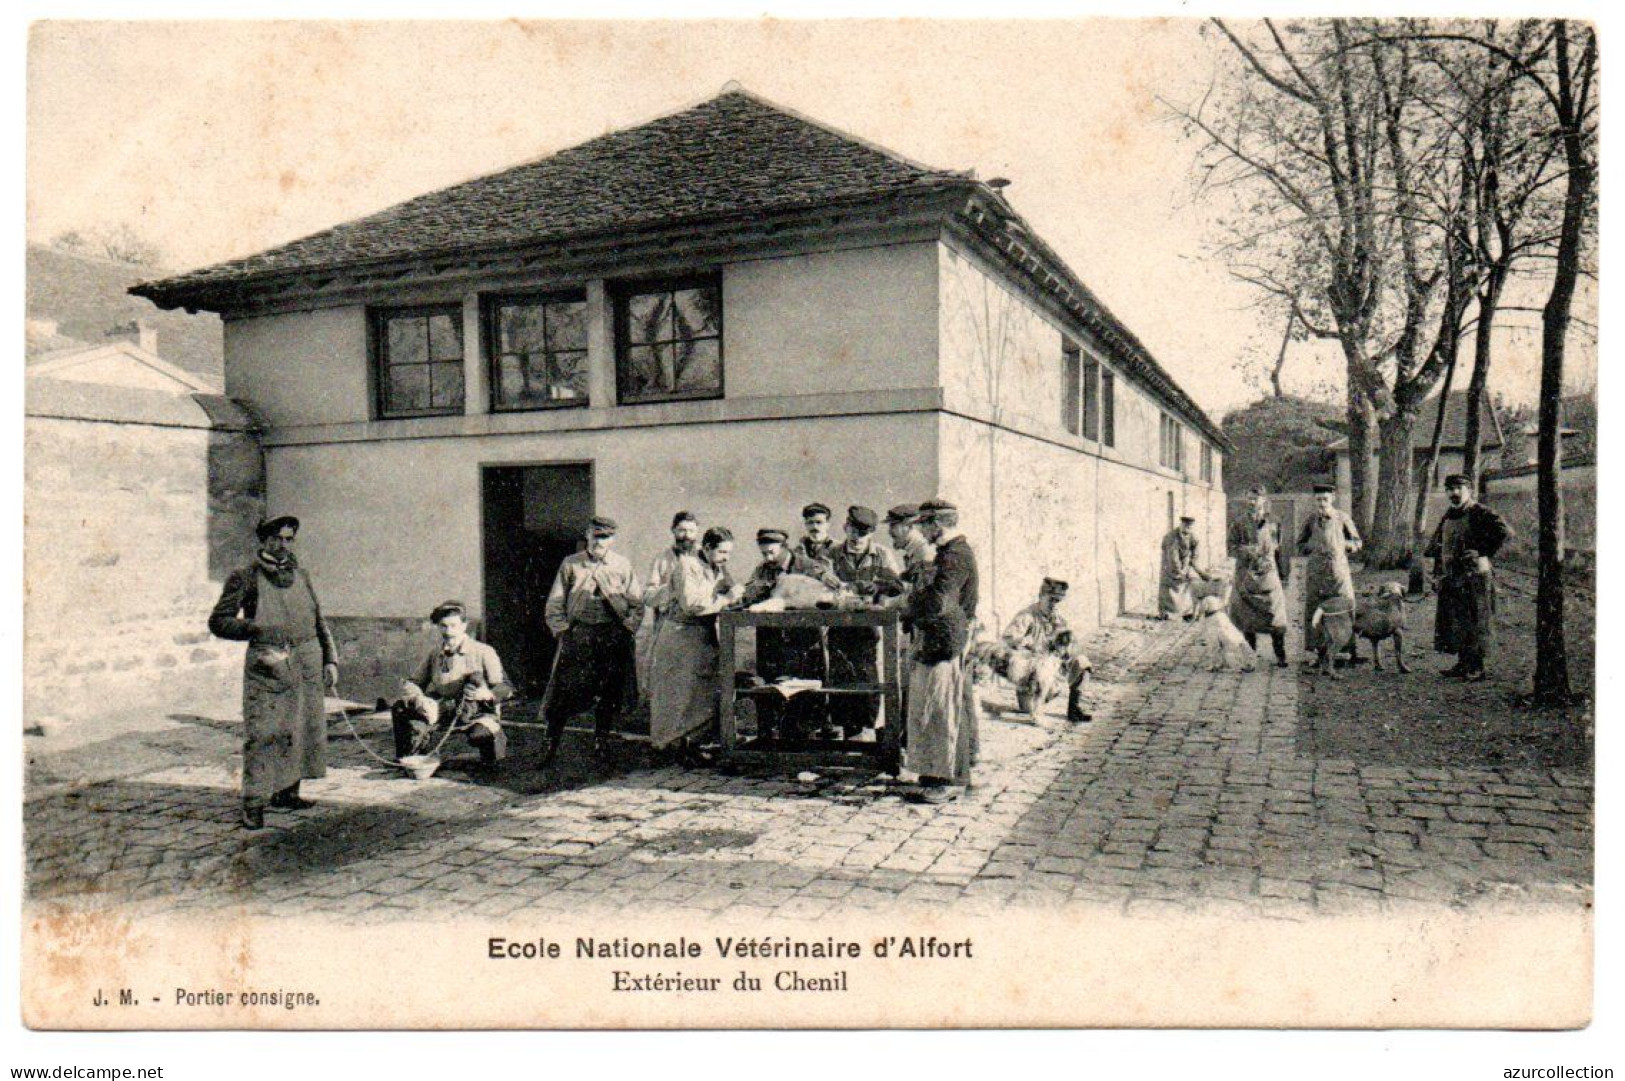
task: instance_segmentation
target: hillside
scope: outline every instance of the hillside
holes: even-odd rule
[[[91,343],[104,341],[109,329],[138,320],[147,323],[157,330],[159,355],[218,386],[222,385],[222,332],[219,318],[211,314],[189,315],[182,311],[162,311],[144,299],[128,295],[127,290],[133,284],[164,275],[162,270],[71,253],[39,245],[27,246],[27,315],[29,319],[55,320],[60,337]]]

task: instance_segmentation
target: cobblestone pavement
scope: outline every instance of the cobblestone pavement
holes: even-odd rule
[[[32,781],[24,812],[30,898],[127,906],[155,911],[220,910],[327,916],[346,921],[502,916],[515,912],[628,910],[812,919],[830,912],[942,903],[972,913],[1011,906],[1104,905],[1135,915],[1203,907],[1280,918],[1391,911],[1417,903],[1466,905],[1486,898],[1581,907],[1591,901],[1592,788],[1589,774],[1561,770],[1418,768],[1301,757],[1296,733],[1299,675],[1264,665],[1255,673],[1199,672],[1186,663],[1192,631],[1180,625],[1123,620],[1094,635],[1093,723],[986,721],[977,785],[964,799],[942,806],[913,805],[887,780],[825,778],[814,784],[663,767],[575,777],[553,791],[484,784],[450,772],[421,783],[370,762],[339,725],[327,779],[305,785],[315,809],[268,816],[269,829],[252,835],[237,828],[232,724],[190,730],[175,763],[83,785]],[[48,767],[51,749],[31,736],[30,756]]]

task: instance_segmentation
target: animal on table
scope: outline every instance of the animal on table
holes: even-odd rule
[[[1359,655],[1359,639],[1364,638],[1372,644],[1374,670],[1382,670],[1381,655],[1381,642],[1392,639],[1397,668],[1403,674],[1411,671],[1404,658],[1404,637],[1408,628],[1404,587],[1398,582],[1387,582],[1378,587],[1373,594],[1361,598],[1355,615],[1354,634],[1349,643],[1350,653],[1357,662]]]
[[[1204,596],[1196,605],[1196,615],[1200,622],[1194,663],[1213,671],[1233,669],[1249,672],[1254,671],[1256,655],[1228,614],[1226,601],[1222,593]]]
[[[860,610],[872,607],[868,601],[849,590],[831,588],[813,577],[797,574],[784,574],[776,582],[768,598],[748,607],[752,612],[775,612],[818,609]]]

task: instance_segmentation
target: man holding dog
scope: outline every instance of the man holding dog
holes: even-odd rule
[[[1195,579],[1207,577],[1198,564],[1199,543],[1194,530],[1196,519],[1189,515],[1180,517],[1179,525],[1165,536],[1161,548],[1162,553],[1160,574],[1158,618],[1165,620],[1175,616],[1190,618],[1195,607],[1191,584]]]
[[[1020,611],[1005,629],[1002,642],[1010,651],[1024,651],[1034,656],[1054,654],[1062,660],[1062,671],[1069,688],[1067,719],[1074,723],[1088,722],[1092,718],[1081,706],[1082,691],[1093,665],[1077,646],[1072,632],[1058,608],[1070,588],[1066,581],[1046,577],[1043,581],[1036,602]]]
[[[469,634],[465,604],[449,599],[435,607],[429,618],[440,634],[440,643],[427,654],[410,681],[403,682],[401,699],[391,709],[397,759],[424,752],[433,744],[442,722],[463,733],[480,754],[483,765],[492,765],[506,757],[506,737],[499,719],[499,704],[514,694],[497,653],[490,645],[477,641]]]
[[[1434,577],[1438,599],[1435,628],[1435,651],[1455,654],[1458,662],[1440,675],[1480,683],[1486,679],[1484,665],[1493,641],[1495,601],[1492,560],[1512,533],[1500,515],[1476,501],[1471,479],[1456,473],[1446,479],[1445,488],[1450,504],[1423,555],[1434,560]]]
[[[1320,607],[1335,598],[1342,598],[1341,619],[1351,623],[1355,605],[1355,591],[1348,557],[1361,549],[1363,541],[1352,519],[1334,505],[1335,487],[1323,483],[1314,485],[1315,509],[1300,531],[1297,541],[1298,553],[1307,557],[1304,579],[1304,625],[1305,647],[1316,652],[1320,668],[1330,674],[1333,643],[1319,628],[1315,616]]]

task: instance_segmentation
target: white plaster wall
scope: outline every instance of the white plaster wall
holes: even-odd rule
[[[224,324],[226,395],[251,403],[271,426],[319,424],[369,420],[368,332],[365,308],[355,306],[230,320]]]
[[[812,500],[827,503],[840,517],[853,502],[883,510],[894,504],[931,498],[937,485],[934,413],[658,427],[607,431],[280,446],[268,451],[269,503],[279,511],[302,516],[301,558],[316,579],[327,611],[336,616],[412,617],[449,594],[482,608],[480,465],[593,462],[597,512],[616,517],[621,527],[620,548],[641,571],[669,541],[668,523],[675,510],[691,509],[705,525],[725,524],[734,530],[746,572],[755,564],[754,530],[769,525],[796,531],[801,507]]]
[[[849,250],[731,264],[724,269],[724,340],[726,393],[729,398],[935,386],[937,349],[937,245],[929,242]]]

